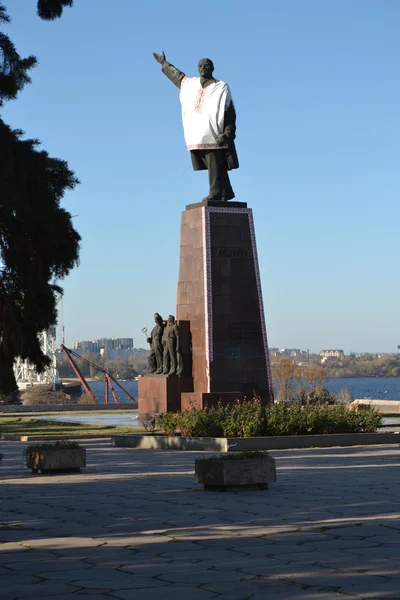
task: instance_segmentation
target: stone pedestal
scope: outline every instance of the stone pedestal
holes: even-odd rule
[[[143,420],[156,413],[175,412],[181,409],[181,403],[180,378],[176,376],[156,375],[150,375],[138,378],[138,400],[139,420]]]
[[[188,205],[182,215],[179,281],[178,282],[176,319],[189,321],[192,345],[192,364],[193,390],[181,392],[181,405],[182,411],[191,404],[202,406],[215,404],[219,400],[226,403],[245,396],[250,399],[254,392],[260,395],[264,403],[270,403],[273,397],[266,331],[252,211],[244,203],[230,202],[226,205],[214,202]]]

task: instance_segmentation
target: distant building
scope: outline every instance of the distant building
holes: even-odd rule
[[[322,350],[318,353],[322,359],[334,358],[343,359],[345,355],[344,356],[344,351],[340,349],[332,349],[327,350]]]
[[[271,356],[277,357],[282,356],[287,356],[293,358],[300,358],[306,356],[307,356],[307,351],[303,351],[299,349],[293,349],[281,348],[283,349],[275,348],[270,348],[269,352]]]
[[[106,351],[123,351],[132,350],[134,347],[134,342],[133,338],[121,338],[116,337],[112,338],[96,338],[90,341],[81,341],[73,342],[72,347],[75,350],[79,350],[87,352],[100,353],[101,350]]]

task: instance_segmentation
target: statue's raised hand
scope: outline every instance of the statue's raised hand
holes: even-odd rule
[[[163,51],[161,54],[155,53],[153,53],[153,55],[156,61],[161,64],[166,60],[165,54]]]

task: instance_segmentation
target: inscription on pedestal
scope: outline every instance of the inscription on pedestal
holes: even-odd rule
[[[236,247],[218,247],[216,254],[217,258],[219,256],[226,258],[250,258],[248,248]]]

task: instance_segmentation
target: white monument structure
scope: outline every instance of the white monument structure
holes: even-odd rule
[[[54,392],[59,381],[59,374],[57,370],[56,359],[56,352],[57,348],[56,341],[56,327],[54,326],[42,332],[38,336],[42,352],[50,358],[50,365],[42,373],[38,373],[35,367],[26,359],[17,358],[14,364],[14,373],[19,390],[22,390],[37,384],[47,384],[52,386]],[[57,305],[62,297],[61,293],[56,300]]]
[[[16,380],[19,389],[25,389],[33,385],[40,384],[48,384],[52,386],[53,391],[55,391],[56,384],[60,382],[56,364],[56,327],[53,327],[48,330],[40,333],[39,337],[41,348],[44,354],[50,358],[50,365],[41,373],[37,373],[35,366],[31,364],[28,360],[24,360],[20,358],[16,359],[14,366],[14,373]]]

